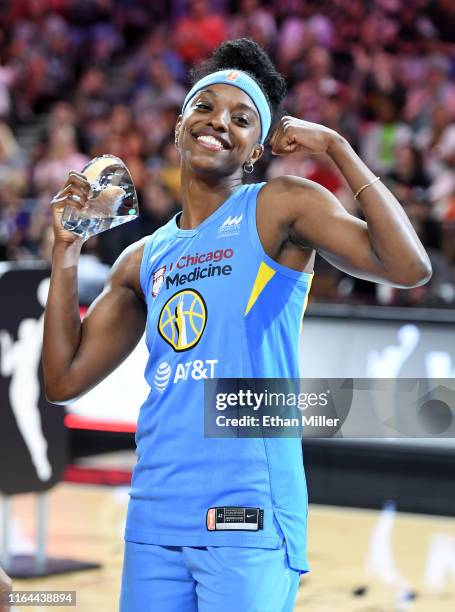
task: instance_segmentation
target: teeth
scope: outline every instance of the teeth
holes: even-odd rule
[[[222,144],[215,138],[209,135],[202,135],[197,138],[198,141],[202,141],[209,144],[214,145],[221,149],[222,148]]]

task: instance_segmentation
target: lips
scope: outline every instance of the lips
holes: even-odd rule
[[[225,149],[223,147],[219,141],[215,142],[216,141],[209,142],[211,141],[204,140],[200,137],[199,136],[196,140],[197,144],[211,151],[217,152]]]
[[[231,147],[227,140],[222,136],[216,132],[212,130],[205,129],[199,131],[192,134],[193,138],[203,147],[213,151],[218,151],[224,149],[230,149]]]

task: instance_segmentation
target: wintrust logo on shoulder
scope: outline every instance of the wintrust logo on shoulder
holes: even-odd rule
[[[217,234],[217,238],[234,236],[240,234],[240,228],[241,222],[243,218],[243,214],[239,214],[241,215],[235,216],[229,215],[218,229]]]

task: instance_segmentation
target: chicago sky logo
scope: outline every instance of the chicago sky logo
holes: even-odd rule
[[[168,299],[162,308],[159,318],[158,325],[158,330],[161,337],[177,352],[189,350],[198,343],[204,331],[207,319],[207,310],[205,302],[201,294],[192,289],[180,291]]]
[[[229,215],[218,229],[217,234],[217,238],[231,236],[240,234],[240,225],[243,218],[243,213],[237,216],[233,216]]]

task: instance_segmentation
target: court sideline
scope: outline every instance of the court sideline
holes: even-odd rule
[[[365,564],[372,531],[378,524],[380,513],[375,511],[312,505],[310,509],[309,534],[309,557],[312,571],[302,578],[295,612],[405,612],[451,612],[455,607],[455,580],[447,580],[443,591],[437,595],[431,593],[422,585],[427,555],[433,536],[444,533],[448,538],[455,538],[455,521],[450,518],[402,514],[397,514],[393,529],[392,552],[396,568],[416,595],[415,599],[397,603],[397,590],[365,574]],[[122,536],[128,496],[126,486],[117,488],[61,483],[49,493],[49,511],[48,554],[101,562],[101,569],[30,581],[15,581],[14,590],[77,590],[77,609],[86,612],[113,612],[117,609],[123,549]],[[13,504],[13,516],[25,540],[33,538],[34,527],[33,495],[22,495],[15,498]],[[41,612],[43,608],[27,607],[28,612]],[[52,607],[55,612],[72,608]],[[381,550],[374,554],[380,563]]]

